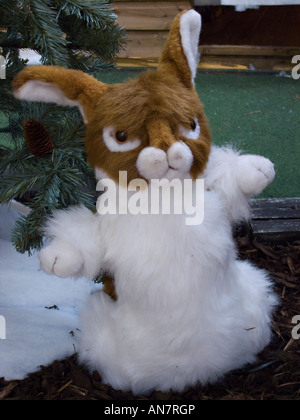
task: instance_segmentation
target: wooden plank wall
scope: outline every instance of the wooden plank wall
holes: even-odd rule
[[[113,3],[113,7],[118,17],[118,21],[120,25],[125,27],[128,33],[127,40],[128,42],[126,50],[121,52],[116,63],[121,66],[136,67],[156,67],[166,41],[173,20],[180,11],[193,8],[193,1],[136,1],[120,0]],[[198,68],[241,69],[276,70],[285,70],[290,71],[293,66],[290,59],[295,55],[299,54],[299,48],[287,46],[282,46],[278,47],[274,46],[230,45],[217,45],[206,42],[205,46],[200,44],[201,61]],[[222,34],[222,30],[218,36],[218,40]],[[209,27],[205,31],[209,33]]]
[[[127,40],[128,42],[127,49],[120,54],[118,64],[124,64],[133,65],[136,60],[138,64],[144,61],[148,65],[156,65],[164,46],[172,23],[176,15],[182,11],[191,8],[191,1],[128,1],[124,0],[114,2],[113,7],[118,17],[118,23],[126,28],[128,35]]]

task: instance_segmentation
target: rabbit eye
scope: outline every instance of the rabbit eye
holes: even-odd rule
[[[122,143],[126,142],[128,140],[128,136],[127,132],[123,131],[117,131],[115,135],[115,137],[117,141],[117,142]]]
[[[113,126],[108,126],[103,129],[103,140],[108,149],[112,152],[127,152],[135,149],[141,145],[141,140],[138,138],[129,138],[128,132],[120,130],[116,130]]]
[[[197,127],[197,124],[195,120],[192,120],[191,125],[190,126],[192,131],[195,131]]]
[[[189,126],[185,126],[181,125],[179,127],[180,134],[186,138],[192,140],[196,140],[200,137],[201,131],[200,125],[198,120],[199,119],[195,118],[190,122],[190,124]]]

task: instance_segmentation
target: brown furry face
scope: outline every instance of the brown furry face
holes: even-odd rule
[[[157,71],[148,71],[136,79],[118,85],[107,85],[82,72],[53,66],[29,66],[18,74],[13,83],[15,97],[22,100],[53,103],[65,106],[78,106],[87,127],[86,146],[89,161],[94,168],[104,173],[118,183],[120,171],[126,172],[128,182],[141,177],[147,181],[154,179],[196,178],[204,171],[210,151],[210,136],[207,121],[193,84],[198,62],[198,44],[201,27],[201,19],[194,10],[180,12],[173,22],[167,42],[161,57]]]
[[[94,167],[101,170],[118,183],[119,171],[127,171],[128,182],[137,178],[143,178],[139,172],[136,163],[138,156],[143,149],[150,146],[156,147],[166,151],[172,142],[181,141],[189,147],[193,156],[193,162],[189,172],[194,180],[204,171],[210,151],[210,135],[207,120],[203,112],[203,107],[195,90],[184,86],[177,78],[173,78],[158,71],[148,71],[136,79],[121,84],[109,85],[99,100],[94,112],[93,117],[89,122],[87,128],[86,147],[90,164]],[[112,141],[119,143],[125,142],[113,151],[109,150],[103,138],[103,130],[109,126],[114,133],[119,133]],[[152,120],[152,127],[156,121],[164,121],[165,126],[172,134],[167,143],[163,125],[157,128],[156,144],[152,144],[153,138],[147,127]],[[196,118],[199,122],[201,131],[198,139],[188,139],[180,132],[180,127],[190,130],[193,126]],[[122,147],[130,149],[132,144],[132,150],[122,151]]]

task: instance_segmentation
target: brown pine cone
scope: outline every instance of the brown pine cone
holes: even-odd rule
[[[33,155],[40,157],[45,157],[52,153],[54,145],[50,136],[46,129],[42,123],[38,121],[33,119],[28,119],[24,124],[24,130],[26,142],[29,150]]]

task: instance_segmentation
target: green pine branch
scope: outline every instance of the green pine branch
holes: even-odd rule
[[[50,214],[43,208],[35,210],[31,210],[28,216],[21,216],[16,222],[11,235],[11,240],[13,244],[18,252],[23,254],[27,251],[29,255],[32,255],[35,250],[40,250],[43,244],[43,236],[41,231],[41,227],[46,223],[46,221]]]
[[[4,115],[0,135],[0,203],[7,203],[13,199],[21,199],[30,209],[29,215],[18,220],[12,234],[12,241],[18,251],[31,253],[42,246],[43,240],[41,229],[47,219],[55,210],[74,205],[84,205],[93,210],[95,209],[95,193],[96,189],[93,171],[87,163],[84,145],[85,129],[78,110],[47,104],[40,104],[17,101],[13,96],[11,90],[11,80],[27,63],[20,59],[19,48],[31,48],[42,56],[42,63],[83,70],[88,73],[94,73],[111,67],[120,49],[124,47],[125,31],[116,24],[116,16],[111,8],[111,2],[99,0],[0,0],[0,52],[7,60],[7,80],[0,84],[0,117]],[[32,118],[43,123],[54,144],[53,152],[44,158],[40,158],[31,154],[26,145],[23,126],[25,121]],[[5,144],[1,139],[5,135],[11,139]]]
[[[62,13],[66,16],[72,16],[77,18],[86,22],[87,26],[94,30],[99,30],[103,29],[109,22],[114,23],[116,19],[116,15],[112,13],[110,8],[111,6],[110,2],[100,2],[96,0],[88,0],[90,1],[82,0],[52,0],[52,4],[55,8],[59,8],[57,19],[59,19]]]

